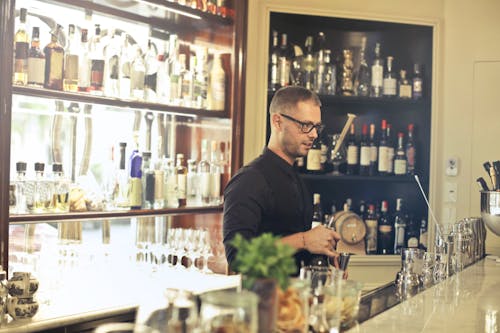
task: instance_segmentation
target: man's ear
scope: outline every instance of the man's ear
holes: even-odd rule
[[[281,129],[281,117],[276,113],[272,114],[271,115],[271,127],[276,129],[279,130]]]

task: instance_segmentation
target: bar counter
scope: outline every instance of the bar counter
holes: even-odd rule
[[[387,305],[388,309],[377,315],[351,328],[346,332],[353,333],[373,333],[377,332],[396,333],[429,332],[427,333],[454,332],[466,333],[471,332],[483,332],[487,333],[498,332],[500,328],[500,264],[493,260],[486,258],[470,266],[459,273],[451,276],[446,280],[413,296],[403,300],[397,305],[392,304],[391,297],[375,297],[370,301],[372,310],[377,311]]]

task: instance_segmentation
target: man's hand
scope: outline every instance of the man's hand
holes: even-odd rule
[[[304,239],[304,248],[312,253],[320,254],[324,254],[330,257],[337,257],[339,253],[335,252],[337,241],[340,240],[340,235],[336,232],[321,225],[303,233]]]

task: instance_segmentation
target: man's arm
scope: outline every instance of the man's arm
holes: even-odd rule
[[[324,254],[334,258],[338,255],[335,251],[337,241],[340,240],[340,235],[336,232],[321,225],[307,231],[289,235],[281,239],[282,242],[291,246],[298,250],[302,250],[303,249],[316,254]]]

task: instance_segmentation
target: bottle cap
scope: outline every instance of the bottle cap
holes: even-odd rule
[[[20,161],[16,163],[16,171],[19,172],[25,172],[27,168],[27,163],[25,162]]]
[[[63,170],[62,164],[58,163],[54,163],[52,166],[52,171],[55,172],[62,172]]]
[[[151,152],[143,152],[142,154],[143,158],[151,158]]]
[[[45,165],[45,164],[41,162],[36,162],[34,165],[35,171],[42,171],[43,173]]]

